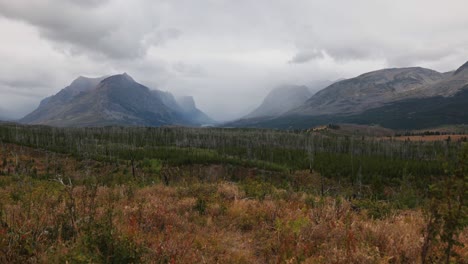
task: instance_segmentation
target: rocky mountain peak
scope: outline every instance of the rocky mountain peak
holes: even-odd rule
[[[82,76],[79,76],[78,78],[73,81],[72,82],[69,86],[64,89],[75,94],[82,92],[88,91],[94,89],[102,80],[106,78],[106,76],[95,78],[90,78]]]
[[[185,104],[189,107],[189,111],[183,111],[177,104],[172,94],[156,90],[152,91],[147,87],[137,82],[126,73],[96,79],[80,76],[68,86],[56,94],[43,100],[38,108],[19,121],[29,124],[42,124],[56,126],[105,126],[109,125],[142,126],[184,125],[197,126],[214,122],[196,107],[192,97],[185,98]]]
[[[122,84],[126,83],[130,84],[131,83],[136,83],[136,82],[131,76],[126,73],[121,73],[123,74],[118,74],[110,76],[102,80],[102,82],[100,86],[103,84],[114,82],[117,82]]]
[[[135,82],[133,78],[128,74],[125,72],[122,74],[122,77],[129,81]]]

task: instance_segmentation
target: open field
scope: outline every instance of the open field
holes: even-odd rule
[[[5,263],[406,263],[441,263],[448,259],[453,263],[466,263],[468,235],[466,209],[466,180],[468,169],[468,149],[463,142],[395,142],[357,137],[262,130],[108,128],[100,129],[62,129],[6,125],[0,128],[0,262]]]

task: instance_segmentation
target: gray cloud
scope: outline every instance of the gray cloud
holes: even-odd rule
[[[178,73],[187,77],[199,78],[202,77],[206,76],[205,70],[204,70],[202,66],[198,65],[195,65],[187,64],[183,62],[179,62],[175,64],[174,64],[172,68]]]
[[[441,71],[453,70],[468,59],[468,35],[466,29],[468,18],[465,13],[468,6],[467,0],[397,0],[391,1],[357,0],[351,1],[291,0],[207,0],[202,2],[190,0],[0,0],[0,31],[3,35],[0,55],[0,105],[17,117],[35,108],[42,98],[55,93],[80,75],[93,77],[123,72],[128,72],[137,80],[150,87],[168,90],[178,95],[193,95],[201,108],[217,119],[235,118],[258,105],[272,87],[284,84],[309,84],[321,80],[353,77],[364,72],[386,67],[417,66],[429,67]]]
[[[14,1],[0,0],[0,14],[8,18],[23,21],[37,27],[42,37],[64,45],[63,49],[73,54],[89,53],[115,59],[125,59],[140,58],[146,55],[147,50],[153,45],[158,45],[169,39],[176,38],[180,35],[180,31],[173,29],[162,29],[158,27],[159,22],[157,17],[152,16],[155,6],[149,1],[102,1],[88,0],[84,1],[72,0],[22,0]]]
[[[72,0],[70,1],[76,5],[84,7],[94,7],[106,4],[109,1],[107,0]]]
[[[292,56],[294,57],[290,60],[290,63],[304,63],[317,59],[323,58],[323,56],[324,56],[322,52],[317,50],[306,50],[298,52],[296,55]]]

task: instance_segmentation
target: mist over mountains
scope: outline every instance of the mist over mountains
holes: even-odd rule
[[[286,86],[278,87],[272,90],[266,97],[263,101],[261,105],[244,118],[251,118],[264,117],[275,116],[280,115],[304,103],[307,99],[313,96],[308,87],[304,86],[296,86],[292,85],[290,86]]]
[[[94,78],[79,77],[68,86],[55,95],[44,99],[37,109],[20,120],[21,123],[57,126],[107,126],[111,125],[134,126],[161,126],[174,125],[197,126],[216,123],[196,108],[195,103],[181,106],[170,93],[156,90],[151,91],[149,88],[138,83],[130,76],[125,73],[108,77]]]
[[[348,123],[374,125],[398,129],[407,129],[426,128],[454,124],[468,124],[468,62],[453,71],[444,73],[420,67],[392,68],[368,72],[353,78],[340,80],[329,85],[314,94],[313,88],[302,85],[285,85],[274,88],[262,101],[259,106],[241,119],[223,124],[219,124],[198,108],[192,96],[175,96],[168,91],[152,90],[137,82],[126,73],[98,78],[89,78],[81,76],[56,94],[42,100],[38,108],[18,121],[25,124],[80,127],[91,126],[198,126],[215,125],[229,127],[244,127],[294,129],[301,129],[331,123]],[[0,120],[8,120],[5,110],[0,110]]]
[[[289,128],[304,128],[331,123],[347,123],[370,124],[399,129],[425,128],[450,124],[468,124],[468,102],[466,97],[468,84],[468,62],[455,71],[446,73],[440,73],[436,71],[419,67],[384,69],[363,74],[356,77],[337,82],[320,91],[291,110],[280,114],[271,112],[270,115],[263,113],[263,116],[248,116],[237,121],[226,124],[227,126],[242,127]]]

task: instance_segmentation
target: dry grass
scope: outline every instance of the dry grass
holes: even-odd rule
[[[31,189],[31,201],[26,198],[15,201],[11,194],[17,191],[15,186],[0,189],[0,198],[2,202],[4,227],[0,232],[0,239],[5,256],[1,261],[52,262],[67,260],[86,259],[87,255],[83,253],[86,248],[83,244],[90,234],[85,231],[91,220],[102,223],[111,211],[112,238],[126,245],[133,245],[140,254],[139,259],[144,262],[206,263],[418,263],[423,239],[421,231],[424,225],[424,219],[420,211],[404,211],[382,220],[372,220],[363,212],[352,211],[349,203],[330,198],[316,201],[316,205],[312,208],[305,203],[304,195],[298,195],[288,200],[278,200],[266,199],[262,201],[243,199],[241,190],[235,184],[223,182],[206,188],[215,191],[209,195],[206,210],[202,214],[196,207],[198,193],[192,193],[188,190],[174,187],[154,186],[129,191],[129,187],[125,186],[111,188],[99,187],[95,193],[87,187],[80,186],[74,189],[77,230],[72,239],[65,236],[64,226],[70,223],[67,211],[67,198],[59,191],[42,185]],[[457,248],[458,253],[468,258],[466,248]],[[464,242],[468,242],[466,230],[461,237]],[[61,233],[51,237],[50,233],[61,229]],[[12,246],[12,239],[16,244]]]
[[[208,183],[194,182],[170,186],[159,184],[143,187],[132,184],[123,184],[110,187],[92,185],[82,185],[71,188],[54,181],[12,175],[0,177],[0,263],[97,263],[102,262],[125,263],[137,262],[152,263],[420,263],[425,219],[420,210],[397,211],[384,219],[372,219],[365,210],[356,211],[350,202],[339,198],[327,197],[323,198],[309,194],[276,189],[260,200],[248,196],[240,184],[222,181]],[[66,156],[57,156],[56,161],[67,165],[63,168],[65,175],[81,172],[75,169],[79,164]],[[456,247],[456,252],[461,256],[458,260],[468,259],[468,250],[464,247]],[[45,171],[43,156],[33,156],[40,171]],[[18,148],[19,160],[28,161],[33,157]],[[94,173],[104,173],[111,169],[105,166],[96,166]],[[468,230],[464,230],[460,236],[462,243],[468,243]],[[12,166],[12,170],[25,167]],[[13,157],[8,153],[8,161]],[[432,250],[442,250],[439,246]]]

